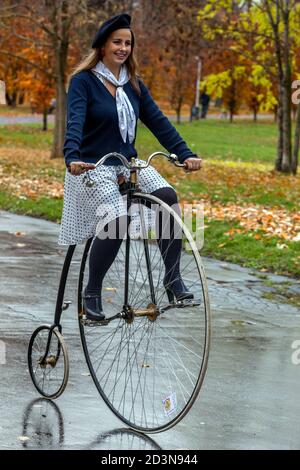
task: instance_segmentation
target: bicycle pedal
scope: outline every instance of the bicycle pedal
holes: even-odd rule
[[[201,301],[198,301],[194,299],[184,299],[186,300],[176,301],[175,306],[178,308],[192,307],[196,307],[201,305]]]
[[[84,316],[81,320],[81,323],[83,326],[94,327],[107,325],[109,323],[108,320],[105,319],[101,321],[98,321],[90,320],[85,317]]]

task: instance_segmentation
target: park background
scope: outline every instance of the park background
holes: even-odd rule
[[[211,0],[207,1],[139,0],[134,1],[104,0],[14,0],[2,0],[0,4],[0,77],[2,84],[2,103],[0,109],[0,209],[25,214],[59,222],[62,210],[65,167],[62,151],[65,129],[66,95],[69,74],[78,62],[90,51],[92,39],[102,21],[114,14],[126,12],[132,15],[132,26],[136,36],[136,52],[141,76],[164,112],[168,115],[192,150],[204,159],[203,171],[187,175],[164,162],[154,164],[177,190],[182,203],[203,201],[205,216],[205,242],[200,254],[250,267],[263,279],[268,271],[300,278],[300,180],[297,174],[300,128],[300,107],[298,100],[300,53],[300,2],[279,0],[245,1]],[[140,123],[137,140],[137,149],[142,159],[162,147],[146,128]],[[300,306],[300,295],[290,292],[287,282],[269,294],[277,299]],[[190,115],[204,90],[211,98],[206,118]]]

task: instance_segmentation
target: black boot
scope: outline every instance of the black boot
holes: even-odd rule
[[[83,296],[83,308],[86,315],[87,320],[96,321],[101,321],[105,319],[105,316],[102,310],[102,308],[101,295],[92,294],[88,294],[85,292]]]
[[[163,281],[164,287],[165,287],[169,302],[173,302],[175,297],[177,301],[190,299],[194,299],[194,296],[188,289],[185,285],[180,275],[176,277],[172,276],[173,280],[169,279],[169,281],[166,276]]]

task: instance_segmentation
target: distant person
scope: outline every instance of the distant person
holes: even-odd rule
[[[48,112],[50,114],[55,110],[56,106],[56,100],[55,98],[51,99],[50,104],[50,106]]]
[[[60,230],[59,243],[69,245],[83,243],[89,238],[94,237],[89,260],[89,278],[83,294],[83,306],[87,319],[98,321],[106,317],[102,309],[101,294],[102,282],[106,273],[112,264],[122,243],[122,238],[118,229],[127,213],[123,200],[120,196],[119,185],[127,171],[117,158],[110,158],[101,166],[95,167],[95,163],[104,155],[113,152],[119,152],[128,158],[137,157],[135,142],[138,117],[146,125],[162,145],[171,153],[175,153],[189,171],[200,170],[201,161],[188,146],[164,114],[160,110],[143,82],[137,74],[137,66],[134,54],[135,38],[130,25],[131,17],[127,14],[120,14],[104,22],[98,31],[92,44],[93,51],[78,65],[72,75],[68,91],[67,114],[67,127],[64,146],[64,154],[67,167],[64,190],[64,205]],[[181,276],[179,268],[182,240],[177,239],[163,240],[158,234],[158,243],[164,260],[166,271],[164,283],[177,299],[186,299],[194,296],[187,289]],[[141,190],[156,196],[180,212],[175,189],[150,165],[141,172],[139,179]],[[84,185],[84,172],[92,170],[95,183],[92,193],[87,193],[87,189]],[[107,232],[109,222],[116,228],[120,235],[114,239],[103,237],[97,230]],[[103,209],[105,204],[116,209],[109,213]]]
[[[201,118],[204,119],[206,118],[207,112],[209,107],[210,97],[205,91],[203,91],[200,96],[201,110]]]
[[[194,105],[191,107],[190,120],[191,122],[194,119],[199,119],[199,107]]]
[[[221,107],[221,111],[220,118],[223,119],[227,119],[228,115],[228,113],[227,109],[223,106]]]

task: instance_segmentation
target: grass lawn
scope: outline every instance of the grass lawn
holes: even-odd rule
[[[251,121],[235,122],[231,124],[225,121],[210,119],[208,120],[194,121],[190,123],[184,122],[177,127],[181,135],[188,143],[191,149],[206,159],[212,159],[218,161],[246,162],[255,164],[259,162],[268,167],[273,167],[276,154],[277,131],[275,123],[261,122],[256,124]],[[0,146],[6,146],[15,145],[21,147],[49,148],[52,138],[52,131],[53,125],[49,124],[48,132],[42,132],[40,124],[22,125],[0,126]],[[137,143],[139,154],[143,157],[160,147],[155,138],[145,127],[141,125],[138,132]]]
[[[249,120],[232,122],[232,124],[226,121],[213,119],[194,121],[191,123],[184,122],[177,127],[180,133],[189,144],[190,148],[198,154],[202,155],[206,158],[222,161],[227,160],[253,163],[260,162],[272,166],[275,160],[276,152],[277,132],[276,125],[271,122],[258,122],[256,124]],[[139,136],[139,142],[141,142],[142,150],[148,146],[155,147],[155,138],[149,133],[147,129],[143,128]]]
[[[204,201],[205,225],[205,242],[201,254],[238,263],[242,265],[300,277],[300,240],[299,233],[300,177],[277,174],[272,171],[275,159],[277,132],[275,123],[242,121],[232,123],[216,120],[202,120],[177,126],[180,133],[194,151],[203,157],[205,164],[202,171],[186,175],[181,169],[176,169],[167,162],[158,161],[153,164],[175,187],[182,202]],[[38,124],[32,125],[18,125],[0,126],[0,208],[24,214],[28,214],[56,221],[60,220],[62,205],[64,162],[60,160],[50,160],[49,155],[52,139],[52,125],[47,132],[43,132]],[[145,158],[152,152],[162,148],[148,130],[140,126],[136,147],[141,158]]]

